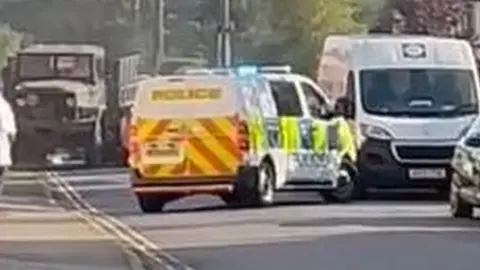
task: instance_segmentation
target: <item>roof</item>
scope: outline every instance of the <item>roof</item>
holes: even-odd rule
[[[105,49],[101,46],[86,44],[35,44],[26,48],[21,51],[23,53],[46,53],[50,54],[61,53],[69,53],[73,54],[78,53],[85,53],[99,55],[105,55]]]
[[[454,38],[432,36],[424,35],[399,34],[384,34],[378,33],[380,34],[367,34],[345,35],[330,35],[329,38],[347,38],[353,40],[363,41],[368,40],[388,40],[401,41],[405,41],[413,39],[418,40],[420,39],[426,42],[433,41],[457,41],[466,42],[466,41]]]
[[[325,43],[323,54],[350,61],[352,65],[364,68],[370,68],[390,66],[414,66],[418,67],[435,66],[448,66],[454,68],[469,68],[476,65],[472,50],[470,45],[467,41],[453,38],[438,37],[417,35],[397,35],[375,34],[369,34],[367,35],[335,35],[328,37]]]

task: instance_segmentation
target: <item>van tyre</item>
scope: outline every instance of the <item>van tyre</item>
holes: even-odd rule
[[[102,165],[103,161],[103,143],[102,128],[98,121],[94,123],[94,125],[91,132],[88,136],[89,136],[89,144],[87,147],[87,166],[92,167],[98,167]]]
[[[268,161],[264,161],[260,166],[257,172],[258,173],[257,178],[257,188],[255,192],[254,204],[258,206],[266,206],[274,204],[275,178],[275,173],[273,165]]]
[[[170,200],[170,198],[167,199],[153,195],[142,195],[136,194],[139,205],[141,209],[144,213],[155,213],[162,212],[165,206]]]
[[[320,192],[320,193],[327,203],[328,202],[343,203],[347,203],[351,201],[358,195],[356,175],[355,170],[345,163],[340,166],[339,184],[337,188],[331,191],[324,191]]]
[[[450,211],[451,213],[454,218],[471,218],[473,217],[474,209],[473,205],[464,200],[460,195],[458,191],[459,187],[452,180],[450,191],[450,199],[449,197]]]
[[[239,206],[244,206],[259,207],[271,205],[274,201],[275,177],[275,172],[271,162],[265,161],[258,167],[244,167],[239,170],[237,180],[234,186],[234,190],[232,199],[222,198],[227,204]]]

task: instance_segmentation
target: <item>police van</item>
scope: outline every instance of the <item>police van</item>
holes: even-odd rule
[[[131,132],[129,136],[129,163],[132,187],[144,212],[160,211],[167,202],[186,196],[197,194],[208,194],[220,196],[227,204],[258,206],[273,204],[276,191],[318,191],[327,199],[345,202],[352,198],[355,188],[355,169],[356,151],[353,138],[347,124],[342,118],[334,117],[329,109],[329,101],[313,81],[303,76],[291,73],[289,67],[240,67],[236,69],[221,69],[191,70],[181,75],[156,77],[140,83],[132,110]]]
[[[360,35],[358,36],[331,36],[326,39],[320,60],[317,80],[331,98],[337,100],[336,106],[351,123],[356,131],[357,144],[359,149],[358,166],[362,188],[435,188],[447,196],[452,172],[450,165],[456,143],[466,131],[479,112],[478,92],[479,83],[475,60],[471,47],[466,41],[455,39],[420,36]]]

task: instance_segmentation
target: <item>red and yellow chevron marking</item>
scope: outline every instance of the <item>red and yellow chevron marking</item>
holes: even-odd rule
[[[138,138],[140,144],[152,141],[161,141],[178,143],[183,149],[184,157],[182,162],[178,164],[144,164],[140,161],[140,170],[145,177],[150,178],[178,178],[179,180],[187,178],[203,178],[226,176],[234,176],[241,161],[242,156],[236,144],[237,129],[234,119],[229,117],[213,118],[174,120],[151,120],[141,119],[137,120]]]
[[[187,174],[190,176],[208,176],[235,175],[241,159],[241,154],[236,143],[237,129],[233,118],[214,118],[210,119],[201,119],[187,120],[187,125],[191,131],[187,136],[187,150],[189,159],[190,169]]]

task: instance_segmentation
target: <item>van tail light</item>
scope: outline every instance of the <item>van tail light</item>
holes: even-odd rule
[[[243,120],[237,115],[235,116],[235,120],[237,127],[237,144],[240,150],[246,152],[250,150],[250,137],[248,125],[247,121]]]

